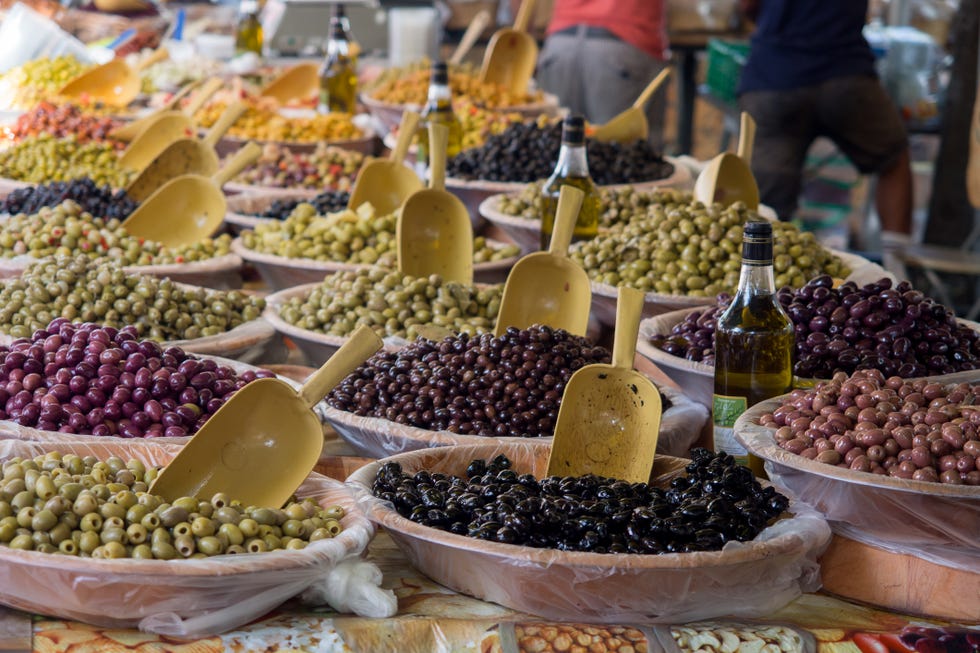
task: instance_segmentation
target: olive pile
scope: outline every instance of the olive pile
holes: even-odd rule
[[[73,135],[78,142],[99,141],[109,140],[109,135],[120,123],[112,118],[93,115],[84,112],[77,104],[62,104],[58,105],[45,101],[37,104],[32,109],[18,117],[14,124],[6,129],[10,138],[16,141],[42,134],[47,134],[57,138]],[[120,141],[115,143],[117,148],[122,148],[125,144]]]
[[[980,368],[980,333],[957,322],[952,312],[903,281],[893,288],[888,278],[860,287],[849,281],[834,289],[830,276],[825,275],[812,280],[798,291],[783,287],[776,296],[794,324],[796,337],[794,373],[803,378],[830,378],[836,371],[849,373],[862,369],[878,369],[888,376],[896,375],[907,378],[950,373]],[[653,345],[673,355],[713,365],[713,343],[715,322],[728,298],[721,297],[721,306],[691,313],[668,334],[656,334],[649,339]]]
[[[406,66],[385,69],[367,88],[367,93],[373,100],[393,104],[410,104],[421,106],[425,105],[430,81],[431,61],[423,60]],[[515,94],[506,87],[500,84],[481,82],[480,77],[480,70],[467,63],[459,65],[450,65],[450,87],[454,100],[466,98],[477,106],[489,108],[503,108],[537,102],[543,98],[540,92],[534,93]]]
[[[91,178],[80,178],[67,181],[57,181],[30,187],[16,189],[0,202],[0,212],[14,215],[19,213],[32,214],[36,213],[43,207],[54,207],[70,199],[77,203],[83,212],[102,218],[123,220],[139,205],[127,195],[124,190],[115,191],[109,186],[99,186]]]
[[[760,424],[775,429],[775,440],[781,448],[810,459],[858,471],[912,480],[980,486],[980,385],[961,384],[945,386],[925,380],[907,381],[897,376],[886,377],[879,370],[861,370],[850,376],[841,373],[809,390],[793,390],[778,408],[760,418]]]
[[[759,218],[740,202],[724,208],[719,203],[707,208],[698,202],[656,205],[642,218],[634,217],[629,223],[590,240],[574,243],[568,256],[584,268],[592,280],[613,286],[624,284],[647,292],[704,297],[735,291],[741,267],[742,227],[746,221]],[[801,287],[810,279],[821,274],[843,277],[850,273],[839,259],[819,244],[812,233],[801,231],[789,223],[775,222],[773,228],[775,282],[777,286]]]
[[[8,347],[0,347],[0,419],[10,419],[21,425],[48,431],[101,436],[115,435],[128,438],[192,436],[237,390],[255,379],[275,376],[266,370],[247,371],[239,375],[232,368],[191,356],[178,347],[161,348],[156,342],[137,339],[138,331],[133,325],[117,329],[89,323],[75,324],[64,318],[57,318],[44,328],[36,330],[30,337],[16,340]]]
[[[337,386],[328,397],[328,403],[335,408],[363,416],[381,417],[395,422],[425,429],[486,436],[550,437],[553,432],[564,387],[573,373],[585,365],[610,362],[610,353],[602,347],[594,347],[584,338],[544,326],[534,326],[525,330],[510,328],[499,338],[488,332],[477,336],[455,335],[437,342],[421,338],[397,352],[379,352]]]
[[[396,213],[376,216],[369,204],[361,205],[357,211],[346,210],[326,215],[317,215],[313,205],[301,203],[288,218],[280,222],[261,223],[252,230],[243,231],[241,237],[245,247],[254,251],[291,258],[359,264],[375,264],[394,268],[397,262]],[[478,263],[501,260],[520,255],[520,248],[513,245],[491,246],[483,236],[474,238],[474,262]]]
[[[236,138],[286,142],[314,142],[356,139],[363,136],[363,132],[353,123],[349,114],[333,112],[325,114],[317,114],[311,117],[289,118],[282,115],[272,106],[257,100],[247,99],[248,107],[243,115],[228,130],[228,135]],[[194,115],[197,124],[205,128],[210,128],[218,119],[226,109],[226,105],[219,102],[212,102]]]
[[[554,170],[560,149],[562,128],[560,122],[540,121],[510,123],[502,132],[489,136],[482,146],[465,150],[447,162],[447,175],[461,179],[506,182],[531,182],[549,177]],[[626,184],[662,179],[672,174],[673,166],[652,149],[647,141],[638,141],[628,144],[587,139],[587,150],[590,174],[597,185]]]
[[[121,188],[126,186],[135,175],[134,171],[121,167],[115,147],[107,142],[95,142],[79,143],[74,136],[56,138],[46,134],[27,138],[0,153],[0,177],[32,183],[46,183],[52,181],[66,181],[87,176],[98,184]]]
[[[124,265],[157,265],[203,261],[230,253],[231,236],[224,234],[214,239],[208,238],[192,245],[170,248],[156,242],[143,240],[131,235],[123,228],[120,220],[95,217],[83,211],[81,206],[73,200],[68,200],[54,207],[43,207],[34,214],[17,214],[0,224],[0,256],[9,257],[27,254],[35,258],[57,255],[65,256],[82,255],[94,258],[108,257]]]
[[[52,58],[44,57],[34,59],[12,69],[0,76],[0,89],[7,100],[4,108],[13,109],[27,109],[57,93],[65,84],[86,70],[90,66],[69,55],[63,55]]]
[[[633,219],[645,217],[653,207],[690,203],[692,199],[691,192],[669,189],[656,189],[649,191],[640,191],[627,187],[625,188],[600,188],[600,227],[611,228],[628,223]],[[543,181],[529,183],[519,194],[501,196],[496,209],[503,214],[539,221],[544,209],[541,193]]]
[[[904,628],[900,636],[901,642],[911,650],[915,650],[918,653],[948,653],[952,651],[961,651],[965,653],[980,653],[980,633],[976,629],[952,627],[939,628],[927,626],[919,626],[909,625]]]
[[[468,465],[465,478],[423,471],[408,476],[396,461],[383,464],[373,484],[373,494],[391,503],[401,515],[423,525],[478,539],[566,551],[651,554],[720,550],[727,541],[749,541],[789,507],[789,500],[770,486],[763,489],[748,468],[737,465],[731,455],[694,448],[686,476],[673,479],[668,489],[591,475],[576,477],[551,476],[538,481],[532,474],[519,474],[511,468],[511,461],[501,454],[489,462],[478,458]]]
[[[262,153],[258,161],[234,178],[237,183],[281,188],[328,189],[349,192],[353,185],[353,179],[363,162],[365,156],[359,152],[319,143],[312,153],[295,152],[288,147],[268,142],[263,147]]]
[[[332,538],[342,532],[340,521],[346,513],[341,506],[320,507],[313,499],[292,500],[282,509],[249,507],[221,492],[206,500],[182,496],[171,503],[147,490],[159,473],[159,467],[146,467],[141,461],[111,457],[99,462],[95,457],[53,452],[32,458],[13,457],[3,463],[0,478],[0,545],[16,549],[92,558],[179,559],[264,552],[281,549],[302,549],[312,542]]]
[[[300,200],[280,199],[274,200],[266,210],[259,212],[254,212],[250,214],[259,217],[284,220],[290,216],[299,205],[304,204],[311,205],[318,216],[345,210],[350,198],[350,191],[332,190],[326,190],[313,198]]]
[[[18,338],[27,337],[57,317],[95,323],[116,328],[134,324],[139,336],[158,341],[192,339],[224,333],[241,324],[258,318],[265,306],[264,299],[235,291],[224,292],[181,286],[168,279],[126,273],[111,260],[91,260],[86,257],[57,257],[40,260],[29,267],[18,277],[0,282],[0,330]]]
[[[499,308],[503,288],[499,285],[483,287],[468,286],[453,282],[445,282],[437,274],[424,278],[406,276],[396,271],[373,267],[330,274],[306,296],[292,298],[280,308],[280,317],[289,323],[303,329],[335,336],[348,336],[361,325],[367,325],[383,336],[396,336],[413,340],[419,335],[416,326],[436,325],[458,333],[472,334],[492,330]]]

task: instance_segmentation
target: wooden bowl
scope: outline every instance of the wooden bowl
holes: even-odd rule
[[[423,107],[412,104],[399,104],[384,102],[373,98],[366,94],[361,94],[359,100],[368,110],[368,112],[383,124],[387,130],[396,130],[400,124],[402,114],[407,108],[421,113]],[[525,118],[536,118],[541,115],[557,116],[561,111],[557,96],[545,92],[541,101],[534,103],[494,109],[496,111],[521,114]]]
[[[374,497],[369,490],[382,464],[397,461],[408,475],[420,470],[462,475],[470,459],[489,459],[500,453],[508,455],[516,472],[544,477],[551,446],[545,443],[525,441],[435,448],[401,454],[364,466],[349,477],[348,483],[360,489],[359,498],[370,519],[384,528],[416,568],[437,582],[460,593],[554,620],[594,623],[671,622],[749,613],[764,614],[777,606],[762,606],[777,594],[768,583],[775,577],[795,589],[774,600],[780,605],[793,598],[800,589],[798,579],[816,566],[812,560],[799,567],[799,560],[816,553],[789,523],[779,536],[770,531],[747,543],[715,552],[651,555],[566,552],[479,540],[427,527],[400,516],[389,504]],[[659,486],[682,474],[686,460],[659,455],[655,460],[652,479]],[[830,537],[821,521],[818,548]]]
[[[822,563],[830,572],[823,583],[826,590],[846,597],[900,611],[956,620],[978,621],[976,590],[980,585],[980,543],[977,538],[980,521],[980,486],[954,485],[903,479],[851,470],[811,460],[782,449],[775,441],[774,430],[760,425],[759,417],[781,405],[782,398],[773,398],[748,409],[735,423],[735,437],[753,454],[763,459],[773,484],[804,498],[826,517],[838,539]],[[929,379],[944,383],[980,380],[980,370]],[[953,587],[964,588],[965,593],[954,591]],[[917,581],[910,585],[902,580]]]
[[[469,180],[447,177],[445,181],[446,188],[461,199],[471,213],[471,217],[479,216],[490,220],[490,215],[484,212],[484,202],[497,195],[518,194],[527,186],[527,182],[503,182],[479,180]],[[672,188],[685,189],[693,187],[693,180],[688,168],[669,156],[663,158],[673,166],[673,171],[670,176],[661,179],[631,184],[621,184],[602,186],[598,188],[612,190],[630,187],[643,192],[659,188]],[[498,226],[508,231],[512,238],[523,247],[528,236],[524,234],[511,234],[508,229],[519,223],[507,221],[507,224],[502,223]],[[534,233],[533,248],[526,251],[534,251],[539,248],[540,221],[524,220],[534,224]],[[485,206],[489,208],[494,205],[490,203]]]
[[[325,577],[341,560],[362,555],[375,530],[356,505],[349,491],[340,482],[312,473],[297,491],[297,497],[313,497],[321,506],[342,505],[347,512],[341,522],[344,529],[336,538],[318,541],[305,549],[232,556],[226,555],[199,560],[92,559],[0,547],[0,562],[5,580],[0,586],[0,603],[23,611],[95,624],[110,628],[139,628],[180,637],[186,628],[194,638],[217,634],[252,621],[308,587],[314,579]],[[167,464],[180,449],[169,445],[133,450],[126,446],[103,442],[49,443],[0,441],[0,457],[33,456],[50,451],[73,452],[83,456],[137,458],[149,466]]]
[[[527,438],[501,438],[459,434],[446,431],[435,431],[398,423],[381,418],[359,416],[324,404],[323,415],[325,420],[359,455],[375,458],[381,458],[409,451],[441,446],[484,445],[491,441],[505,442],[513,440],[527,442]],[[671,402],[672,406],[663,412],[657,446],[658,453],[665,454],[686,453],[697,439],[708,418],[708,411],[670,386],[661,386],[661,391]],[[551,443],[552,437],[533,438],[542,442]]]

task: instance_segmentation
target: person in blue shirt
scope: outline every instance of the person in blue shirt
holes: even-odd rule
[[[741,0],[742,11],[757,22],[750,53],[742,74],[739,89],[739,104],[757,123],[752,169],[759,185],[761,201],[772,207],[783,221],[791,218],[797,207],[807,149],[818,136],[830,138],[861,173],[879,175],[875,199],[885,241],[894,233],[899,241],[911,231],[912,180],[907,133],[901,115],[876,76],[873,54],[862,33],[868,10],[868,0]]]

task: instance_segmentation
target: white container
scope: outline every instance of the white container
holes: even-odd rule
[[[420,8],[394,8],[388,11],[388,20],[389,66],[394,67],[403,66],[424,58],[435,59],[438,55],[439,20],[437,10],[428,6]]]
[[[0,24],[0,73],[37,58],[71,55],[84,63],[93,63],[93,58],[83,43],[60,28],[57,23],[21,3],[16,3]]]

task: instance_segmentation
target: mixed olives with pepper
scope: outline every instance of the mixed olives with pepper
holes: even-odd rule
[[[505,456],[470,461],[464,477],[423,471],[408,475],[396,461],[382,465],[372,486],[374,495],[391,503],[400,515],[423,525],[477,539],[549,549],[611,553],[657,554],[720,550],[728,541],[750,541],[789,507],[789,499],[770,486],[763,487],[747,467],[739,466],[730,455],[694,448],[685,476],[674,478],[666,488],[590,475],[575,477],[550,476],[543,479],[512,469],[512,462]]]
[[[248,506],[222,492],[206,500],[184,496],[170,502],[147,489],[161,470],[137,460],[124,461],[117,456],[102,460],[70,453],[51,452],[31,458],[12,457],[0,464],[0,546],[27,551],[101,559],[127,558],[169,560],[208,558],[214,556],[302,549],[316,541],[337,537],[343,530],[344,507],[337,505],[324,508],[311,499],[292,499],[283,509]]]

